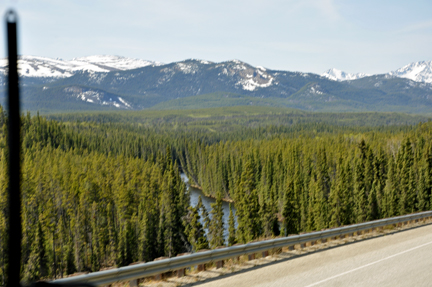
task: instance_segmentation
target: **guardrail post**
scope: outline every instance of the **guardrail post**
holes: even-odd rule
[[[185,274],[186,268],[182,268],[180,269],[179,269],[176,271],[178,279],[179,278],[180,278],[184,276]],[[177,257],[192,254],[190,253],[180,253],[182,254],[178,254]]]
[[[154,279],[158,281],[159,281],[163,279],[163,275],[165,274],[158,274],[154,276]],[[160,257],[155,259],[152,261],[157,261],[165,259],[168,259],[168,257]]]
[[[269,254],[269,252],[267,251],[263,251],[262,254],[263,259],[264,258],[268,256]]]
[[[288,250],[291,251],[293,251],[295,249],[295,245],[290,245],[289,247],[288,245]],[[292,236],[296,236],[298,234],[289,234],[288,237]]]
[[[249,254],[248,257],[248,261],[254,260],[255,258],[255,253],[251,253],[253,254]]]
[[[204,264],[199,264],[197,267],[197,271],[199,272],[207,270],[206,269],[206,265]]]
[[[221,261],[216,261],[216,269],[219,269],[223,267],[224,265],[224,260],[219,260]],[[225,246],[220,246],[215,249],[222,249],[227,247]]]
[[[137,287],[139,285],[138,282],[139,279],[134,279],[129,281],[129,286],[132,287]],[[140,262],[135,262],[128,265],[129,266],[131,266],[139,264],[145,263],[145,261],[138,261]]]
[[[306,243],[300,243],[299,246],[300,244],[300,249],[304,249],[306,247]],[[305,234],[305,232],[301,232],[301,233],[298,234],[301,235]]]
[[[197,270],[198,272],[205,271],[206,269],[206,264],[204,263],[205,264],[200,264],[197,266]],[[209,251],[209,249],[203,249],[201,250],[200,250],[196,253],[202,252]]]

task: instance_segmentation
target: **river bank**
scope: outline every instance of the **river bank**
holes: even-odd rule
[[[202,192],[202,189],[197,188],[194,186],[189,184],[189,181],[186,175],[182,173],[181,176],[182,180],[185,182],[187,187],[190,192],[190,205],[195,207],[198,203],[199,197],[200,195],[203,203],[203,204],[208,212],[210,213],[211,209],[211,204],[216,202],[215,198],[207,196]],[[222,203],[223,211],[224,233],[225,240],[228,238],[228,222],[230,210],[230,204],[231,202],[231,207],[235,216],[236,210],[234,204],[232,204],[232,199],[230,203],[224,199]],[[202,224],[203,222],[202,217],[200,220]],[[236,225],[237,227],[237,222]]]

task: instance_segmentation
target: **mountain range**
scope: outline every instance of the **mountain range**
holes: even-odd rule
[[[330,69],[321,75],[309,73],[272,70],[259,66],[255,67],[238,60],[217,63],[208,61],[192,59],[166,64],[150,61],[114,56],[93,56],[73,59],[69,61],[31,56],[21,56],[19,62],[19,71],[21,78],[22,102],[24,109],[45,112],[75,111],[82,110],[141,109],[168,109],[247,105],[257,105],[289,107],[313,111],[398,111],[414,113],[432,113],[432,62],[420,62],[412,63],[395,71],[380,75],[350,74],[334,69]],[[4,76],[7,68],[7,62],[4,58],[0,63],[0,84],[3,88],[0,94],[4,100],[5,82]]]
[[[407,65],[394,71],[389,72],[383,75],[392,76],[409,79],[418,82],[432,83],[432,61],[420,61],[418,62],[414,62]],[[338,81],[355,80],[373,75],[362,73],[347,73],[343,71],[333,68],[326,71],[321,75],[327,78],[333,80]]]

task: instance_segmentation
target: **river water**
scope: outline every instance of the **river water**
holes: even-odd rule
[[[203,204],[205,207],[208,213],[210,213],[211,209],[211,208],[210,204],[215,202],[215,199],[205,196],[202,191],[189,185],[187,176],[186,175],[182,173],[181,176],[182,180],[185,182],[187,187],[190,192],[190,205],[195,207],[197,205],[199,196],[201,196]],[[229,215],[230,211],[228,202],[223,201],[222,203],[224,216],[223,214],[224,230],[224,238],[227,239],[228,237],[228,225]],[[233,210],[234,216],[236,211],[233,204],[231,204]],[[200,220],[203,225],[203,222],[202,217]]]

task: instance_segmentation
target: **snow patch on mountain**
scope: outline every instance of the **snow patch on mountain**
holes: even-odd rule
[[[273,81],[273,78],[269,78],[271,79],[266,83],[261,84],[257,82],[252,78],[248,79],[243,79],[239,81],[236,85],[242,85],[242,88],[245,90],[253,91],[257,88],[265,88],[271,86]]]
[[[320,86],[318,85],[314,86],[311,86],[310,88],[310,92],[312,93],[321,95],[324,94],[323,92],[319,90]]]
[[[31,56],[20,56],[18,62],[18,71],[20,76],[32,77],[55,78],[65,78],[70,77],[76,73],[82,71],[97,73],[114,71],[135,69],[151,65],[156,66],[162,65],[162,63],[143,60],[139,59],[135,59],[117,56],[109,56],[98,55],[89,57],[75,58],[71,60],[53,59],[45,57]],[[5,74],[7,68],[8,62],[6,58],[0,59],[0,73]]]
[[[120,97],[110,95],[102,91],[93,89],[79,87],[77,86],[71,86],[73,87],[68,87],[63,90],[71,97],[76,98],[85,102],[107,106],[113,106],[120,109],[131,109],[133,108],[131,104],[122,98]]]
[[[163,64],[159,62],[154,62],[140,59],[136,59],[118,56],[108,55],[96,55],[92,56],[71,59],[70,62],[79,64],[83,63],[84,64],[86,63],[91,64],[100,68],[107,72],[111,70],[128,70],[140,68],[147,66],[153,65],[154,66],[159,66]]]
[[[414,62],[407,65],[394,71],[389,72],[384,74],[384,78],[392,78],[397,77],[402,78],[406,78],[416,82],[432,83],[432,61],[417,61],[419,62]],[[335,81],[339,81],[354,80],[369,76],[371,76],[370,74],[360,73],[353,74],[344,72],[340,70],[332,68],[326,71],[321,76]]]
[[[389,75],[404,78],[410,79],[416,82],[419,82],[432,83],[432,61],[420,61],[418,62],[414,62],[394,71],[388,73]]]
[[[184,73],[187,74],[194,74],[199,71],[197,64],[183,63],[180,62],[175,65]]]
[[[273,77],[264,70],[264,71],[258,68],[254,69],[251,67],[244,67],[244,69],[241,69],[239,73],[240,79],[236,84],[236,86],[241,85],[244,90],[253,91],[259,88],[264,88],[269,87],[273,84],[277,84],[276,82],[274,83],[275,78]],[[237,69],[237,67],[234,68]]]
[[[357,73],[355,74],[351,73],[347,73],[343,71],[333,68],[324,72],[321,76],[329,79],[335,81],[339,81],[354,80],[369,76],[371,76],[369,74],[361,73]]]

